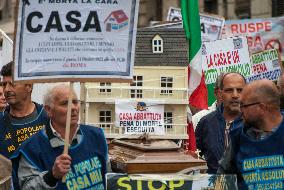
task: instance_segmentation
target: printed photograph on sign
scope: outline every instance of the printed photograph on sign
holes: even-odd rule
[[[139,134],[148,133],[154,135],[165,135],[164,122],[164,105],[156,102],[147,101],[147,102],[131,100],[117,100],[115,103],[115,117],[116,127],[124,127],[124,134]]]
[[[202,37],[202,41],[212,41],[217,40],[221,38],[223,28],[225,21],[224,17],[222,17],[217,15],[205,14],[204,13],[200,14],[201,33]]]
[[[218,15],[202,13],[200,13],[200,19],[201,35],[202,41],[212,41],[216,40],[221,39],[222,32],[225,21],[224,17],[222,17]],[[170,7],[168,11],[167,20],[172,22],[175,21],[182,21],[181,9],[180,8]]]
[[[181,21],[182,19],[181,10],[180,8],[170,7],[168,11],[167,20],[168,21]]]
[[[114,0],[104,4],[103,1],[59,1],[19,1],[15,53],[15,80],[35,80],[45,82],[58,79],[67,79],[75,81],[78,79],[86,79],[83,81],[93,81],[98,78],[113,78],[129,80],[132,79],[132,73],[135,51],[135,41],[136,37],[139,0],[130,1],[126,0]]]

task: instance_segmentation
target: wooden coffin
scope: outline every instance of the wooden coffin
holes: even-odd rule
[[[109,148],[109,152],[112,169],[115,172],[119,172],[131,174],[136,173],[175,173],[188,168],[199,166],[205,166],[206,162],[200,159],[196,159],[191,156],[187,154],[175,143],[169,140],[152,140],[149,142],[143,142],[140,140],[115,140],[110,143]]]

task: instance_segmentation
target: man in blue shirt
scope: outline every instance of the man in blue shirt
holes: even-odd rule
[[[0,114],[0,154],[4,155],[5,157],[10,158],[19,146],[20,145],[31,136],[43,128],[44,125],[48,123],[48,117],[42,105],[36,103],[32,101],[31,96],[33,88],[33,84],[25,84],[14,82],[12,79],[12,73],[13,61],[2,67],[1,74],[3,77],[2,83],[5,97],[8,104],[4,112]]]

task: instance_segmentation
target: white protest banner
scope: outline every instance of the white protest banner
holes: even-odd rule
[[[284,17],[273,17],[275,18],[255,19],[231,20],[226,20],[223,33],[224,38],[235,36],[247,36],[249,49],[253,53],[257,53],[257,52],[269,49],[278,49],[282,57],[284,56],[283,48],[284,46]]]
[[[97,81],[100,79],[110,79],[131,80],[134,60],[139,0],[125,0],[93,1],[86,0],[78,1],[59,1],[51,0],[47,1],[43,0],[34,1],[28,0],[20,0],[18,11],[17,30],[15,52],[15,66],[14,79],[20,81],[28,81],[32,80],[46,82],[57,81]]]
[[[236,37],[210,42],[204,42],[202,48],[202,64],[204,72],[205,72],[206,84],[210,84],[215,83],[216,79],[221,72],[237,72],[241,74],[246,78],[252,75],[251,66],[248,48],[247,41],[245,37]]]
[[[13,41],[7,36],[5,32],[0,29],[0,33],[2,34],[2,47],[0,47],[0,68],[1,70],[2,66],[12,61],[13,61]],[[43,104],[43,96],[47,91],[48,89],[54,85],[56,84],[54,83],[37,83],[33,85],[33,89],[32,98],[33,101],[38,103]],[[78,97],[80,97],[80,83],[75,83],[75,87],[74,88]]]
[[[0,33],[2,34],[2,47],[0,47],[0,69],[6,64],[12,61],[13,61],[13,41],[7,36],[5,32],[0,29]],[[55,85],[55,83],[37,83],[33,85],[33,89],[32,98],[33,101],[38,103],[43,104],[43,96],[52,85]],[[78,97],[80,97],[80,83],[75,83],[75,88],[74,88]]]
[[[115,121],[117,127],[125,127],[125,134],[138,134],[149,133],[155,135],[165,135],[164,122],[164,105],[160,103],[154,101],[141,102],[133,100],[126,100],[116,100],[115,105]]]
[[[251,58],[252,67],[253,75],[247,78],[247,81],[250,82],[250,81],[264,79],[273,80],[273,81],[278,79],[281,73],[281,66],[280,68],[281,61],[279,58],[278,52],[276,49],[272,49],[270,50],[266,50],[262,52],[258,53],[252,55]]]
[[[212,41],[217,40],[221,38],[223,28],[225,21],[224,17],[223,17],[216,15],[201,13],[200,12],[200,16],[201,34],[202,41]],[[181,10],[180,8],[170,7],[168,11],[167,20],[168,21],[177,21],[182,20]]]

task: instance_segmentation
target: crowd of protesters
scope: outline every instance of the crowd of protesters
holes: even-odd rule
[[[79,124],[79,115],[80,103],[75,91],[65,84],[57,84],[44,95],[44,106],[32,101],[31,96],[33,88],[32,84],[17,83],[12,80],[12,62],[3,67],[1,71],[2,79],[0,90],[0,145],[0,167],[3,174],[11,173],[12,178],[7,178],[6,184],[10,185],[9,189],[71,189],[76,186],[80,189],[105,189],[105,176],[107,172],[108,150],[104,133],[100,128]],[[283,170],[284,164],[283,154],[284,150],[284,139],[282,135],[284,131],[283,115],[281,111],[284,107],[284,73],[279,78],[277,84],[268,80],[258,80],[246,84],[246,80],[241,74],[234,72],[220,74],[215,85],[215,95],[217,100],[211,111],[205,110],[193,116],[196,128],[195,132],[197,149],[199,149],[202,157],[206,160],[208,168],[207,173],[212,174],[233,174],[237,176],[239,189],[254,189],[255,185],[248,176],[254,172],[257,174],[262,172]],[[63,154],[65,131],[69,96],[71,96],[71,109],[69,145],[69,154]],[[77,171],[78,167],[84,172],[79,175]],[[86,162],[90,168],[84,169]],[[268,163],[263,165],[254,163]],[[270,162],[271,158],[274,162]]]

